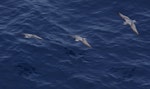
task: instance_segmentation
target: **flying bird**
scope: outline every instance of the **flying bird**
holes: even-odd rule
[[[139,33],[137,30],[136,25],[135,27],[135,23],[136,21],[131,19],[128,17],[124,15],[119,12],[120,17],[126,21],[122,24],[127,25],[129,25],[134,32],[138,35]]]
[[[23,34],[25,38],[34,38],[42,40],[43,38],[40,37],[34,34],[24,33]]]
[[[79,41],[83,43],[85,45],[90,48],[92,48],[92,46],[87,42],[86,38],[82,38],[81,36],[77,35],[72,35],[70,36],[76,40],[74,41]]]

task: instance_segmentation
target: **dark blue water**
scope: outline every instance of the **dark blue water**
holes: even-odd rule
[[[0,89],[150,89],[150,18],[150,0],[81,0],[1,0],[0,3]],[[137,21],[136,25],[139,32],[138,36],[131,30],[129,26],[123,26],[123,20],[118,16],[118,12],[122,13]],[[69,37],[68,34],[74,34],[79,35],[86,38],[92,46],[94,48],[89,48]],[[29,39],[25,39],[21,33],[28,33],[35,34],[43,38],[45,40]]]

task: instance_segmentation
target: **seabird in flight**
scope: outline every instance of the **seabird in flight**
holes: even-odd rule
[[[136,21],[131,19],[128,17],[120,13],[119,12],[120,17],[126,21],[122,24],[126,25],[130,25],[131,29],[138,35],[139,34],[135,25],[135,23]]]
[[[85,45],[90,48],[92,48],[92,46],[87,42],[86,38],[82,38],[81,36],[77,35],[71,35],[71,37],[72,37],[76,40],[74,41],[79,41],[83,43]]]
[[[34,38],[42,40],[43,38],[40,37],[34,34],[24,33],[23,34],[25,38]]]

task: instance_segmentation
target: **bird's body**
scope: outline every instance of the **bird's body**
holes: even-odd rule
[[[77,35],[72,35],[72,36],[75,40],[76,41],[80,41],[81,42],[88,47],[92,48],[90,47],[93,47],[87,42],[86,38],[82,38],[81,36]]]
[[[124,25],[129,25],[134,32],[138,35],[139,34],[135,25],[135,22],[137,21],[133,20],[132,20],[128,17],[120,13],[119,12],[120,17],[125,20]]]

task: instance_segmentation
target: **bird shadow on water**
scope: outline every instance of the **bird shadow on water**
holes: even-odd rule
[[[20,63],[16,63],[14,66],[15,70],[17,74],[17,75],[21,76],[26,79],[33,82],[38,86],[49,85],[50,83],[39,79],[38,77],[40,76],[40,73],[38,73],[36,68],[34,66],[29,63],[25,62],[18,62]]]
[[[39,73],[36,72],[36,68],[31,65],[31,64],[24,62],[19,62],[21,63],[16,63],[14,66],[17,73],[19,75],[23,77],[28,77],[32,75],[37,75]]]
[[[128,79],[134,77],[134,75],[137,69],[136,67],[126,68],[128,67],[122,67],[116,68],[118,67],[113,67],[109,70],[113,73],[110,74],[114,74],[113,75],[117,77],[115,78]]]

